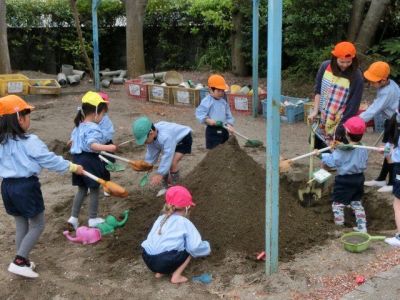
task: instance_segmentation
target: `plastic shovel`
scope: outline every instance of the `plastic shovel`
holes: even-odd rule
[[[106,191],[107,192],[114,196],[123,198],[128,196],[128,193],[126,189],[116,183],[111,181],[107,181],[96,176],[84,170],[83,171],[83,175],[88,177],[102,185]]]
[[[104,156],[100,155],[99,154],[99,158],[104,161],[107,165],[106,164],[106,169],[110,172],[118,172],[123,171],[125,170],[125,166],[122,165],[117,163],[114,163],[105,158]]]
[[[103,151],[101,151],[101,154],[109,157],[123,161],[129,164],[132,169],[139,172],[147,171],[151,171],[152,170],[154,166],[142,160],[131,160]]]
[[[280,172],[288,172],[290,169],[293,162],[301,159],[306,158],[313,155],[317,155],[323,152],[330,150],[332,147],[330,146],[328,147],[326,147],[319,150],[315,150],[311,152],[295,157],[291,159],[282,160],[279,165],[280,167]]]
[[[263,142],[259,140],[254,139],[250,139],[242,134],[238,132],[235,130],[231,130],[234,134],[246,140],[246,142],[245,146],[247,147],[251,147],[256,148],[254,147],[259,147],[263,146]],[[228,127],[224,125],[223,127],[227,130],[229,130]]]

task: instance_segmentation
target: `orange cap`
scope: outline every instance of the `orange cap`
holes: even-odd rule
[[[23,110],[28,109],[32,110],[35,108],[34,107],[25,102],[23,99],[18,96],[14,95],[7,95],[7,96],[0,98],[0,115],[7,115],[14,114]]]
[[[338,58],[354,58],[356,54],[356,49],[354,45],[352,43],[344,41],[337,44],[335,46],[333,51],[331,51],[332,55]]]
[[[382,80],[384,80],[388,78],[390,73],[390,69],[389,65],[385,62],[381,61],[377,61],[377,62],[371,64],[368,69],[364,72],[364,77],[369,81],[374,82],[378,82]]]
[[[228,86],[226,83],[224,78],[220,75],[213,74],[215,75],[211,75],[208,80],[208,85],[210,88],[214,88],[226,91],[230,88]]]

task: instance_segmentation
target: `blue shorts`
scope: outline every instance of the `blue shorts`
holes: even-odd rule
[[[80,153],[82,154],[72,154],[73,159],[73,163],[81,165],[85,170],[94,175],[105,180],[110,180],[110,175],[109,171],[107,171],[105,167],[105,163],[99,158],[97,153],[85,152]],[[98,188],[100,184],[86,176],[78,175],[74,173],[72,175],[72,185],[77,186],[85,186],[88,188]]]
[[[173,273],[176,269],[182,265],[189,256],[188,252],[184,251],[178,251],[176,250],[168,251],[155,255],[149,255],[143,248],[142,256],[143,260],[151,271],[157,273],[165,274],[169,274]]]
[[[206,140],[206,149],[212,149],[219,145],[224,143],[228,140],[229,136],[229,132],[225,128],[213,126],[208,126],[207,125],[205,134]]]
[[[32,218],[45,210],[41,187],[38,177],[34,176],[26,178],[4,178],[1,185],[1,192],[4,205],[7,213],[13,216],[21,216],[25,218]]]
[[[400,163],[394,163],[393,166],[393,173],[394,179],[393,190],[393,194],[396,198],[400,199]]]
[[[175,149],[175,153],[176,152],[184,154],[190,154],[192,149],[192,136],[190,131],[177,145]]]

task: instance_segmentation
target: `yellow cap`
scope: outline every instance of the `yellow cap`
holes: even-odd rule
[[[108,103],[97,93],[92,91],[88,91],[82,98],[82,103],[87,103],[92,105],[96,107],[101,103]]]

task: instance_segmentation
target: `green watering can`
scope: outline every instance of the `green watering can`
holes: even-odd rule
[[[345,250],[349,251],[350,252],[359,253],[364,251],[367,250],[371,241],[380,241],[384,240],[387,236],[370,236],[370,235],[366,233],[356,232],[345,233],[341,238],[341,242],[343,243]]]
[[[110,234],[114,232],[116,228],[119,228],[124,226],[128,219],[128,214],[129,212],[130,211],[126,210],[120,215],[124,218],[120,221],[118,221],[114,216],[110,215],[106,217],[105,222],[101,223],[95,226],[101,231],[102,236]]]

